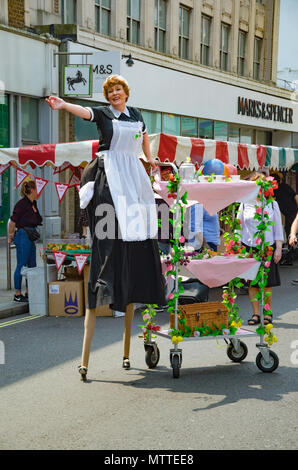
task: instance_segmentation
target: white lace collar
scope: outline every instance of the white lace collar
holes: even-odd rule
[[[117,119],[119,118],[119,117],[122,113],[114,108],[111,104],[109,107],[110,109]],[[126,114],[129,118],[130,116],[130,115],[129,111],[127,107],[125,107],[125,109],[123,113],[124,114]]]

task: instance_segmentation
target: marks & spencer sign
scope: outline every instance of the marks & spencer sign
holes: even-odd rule
[[[267,120],[287,123],[289,124],[293,124],[293,109],[288,107],[262,102],[257,100],[249,99],[242,97],[238,97],[238,114],[244,115]]]

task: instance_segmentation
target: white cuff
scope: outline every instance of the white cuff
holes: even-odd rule
[[[86,107],[86,109],[90,111],[91,114],[90,121],[94,121],[94,113],[91,107]]]
[[[80,207],[81,209],[85,209],[88,205],[92,198],[94,193],[94,187],[95,181],[91,181],[87,183],[81,188],[80,189],[79,193],[80,201]]]

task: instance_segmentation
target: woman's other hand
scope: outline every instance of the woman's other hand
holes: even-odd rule
[[[60,110],[64,108],[66,103],[65,102],[63,99],[56,96],[51,96],[45,99],[45,100],[53,110]]]
[[[155,160],[151,157],[148,159],[147,159],[149,164],[150,164],[152,170],[153,170],[157,169],[157,165]]]
[[[296,243],[297,243],[297,238],[295,234],[291,234],[289,238],[289,245],[292,246]]]

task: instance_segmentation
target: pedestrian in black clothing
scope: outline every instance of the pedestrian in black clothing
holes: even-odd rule
[[[281,260],[280,266],[293,266],[293,248],[289,244],[289,237],[291,229],[292,224],[297,214],[298,206],[298,194],[294,191],[292,187],[283,181],[283,176],[280,172],[271,174],[276,180],[278,184],[278,188],[274,192],[275,197],[278,204],[281,212],[285,218],[285,227],[284,225],[288,245],[288,249],[287,253],[282,261]]]

